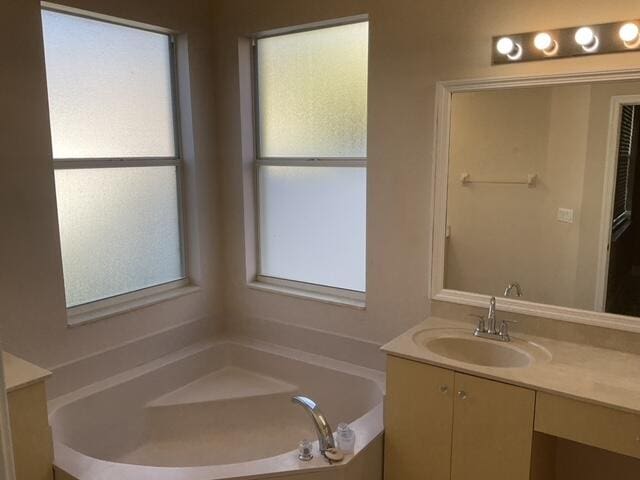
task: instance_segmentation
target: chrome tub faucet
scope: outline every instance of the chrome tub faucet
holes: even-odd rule
[[[308,412],[312,419],[316,430],[319,443],[320,452],[325,455],[326,450],[335,449],[335,443],[332,430],[325,416],[318,406],[316,402],[309,398],[304,396],[292,396],[292,402],[301,406]]]

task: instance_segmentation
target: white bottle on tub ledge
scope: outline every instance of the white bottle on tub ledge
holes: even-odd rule
[[[336,439],[337,447],[343,454],[348,455],[354,453],[355,441],[355,432],[351,429],[347,423],[341,423],[337,425],[336,435]]]

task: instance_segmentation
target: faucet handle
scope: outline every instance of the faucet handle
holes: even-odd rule
[[[509,330],[509,324],[515,324],[520,323],[516,320],[502,320],[500,326],[498,334],[501,338],[502,340],[506,341],[510,341]]]
[[[478,319],[478,323],[477,327],[475,331],[477,333],[482,333],[486,332],[486,328],[485,323],[486,317],[482,315],[476,314],[468,314],[468,316],[473,317]]]

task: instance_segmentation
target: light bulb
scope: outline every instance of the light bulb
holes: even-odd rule
[[[551,36],[551,35],[545,32],[540,32],[534,39],[534,45],[537,49],[542,51],[547,55],[551,55],[557,51],[557,43]]]
[[[598,47],[599,42],[597,37],[594,33],[592,29],[588,27],[581,27],[576,31],[575,36],[575,40],[578,44],[582,46],[583,50],[590,52],[595,51]]]
[[[522,56],[522,49],[519,44],[514,42],[511,38],[507,37],[502,37],[496,44],[496,48],[499,53],[506,56],[511,60],[519,60]]]
[[[515,44],[511,38],[504,37],[497,41],[496,47],[498,52],[503,55],[511,54],[515,47]]]
[[[637,24],[630,22],[623,25],[619,30],[619,35],[620,39],[624,42],[626,46],[630,47],[635,42],[639,39],[640,34],[640,30]]]
[[[534,42],[535,47],[540,50],[546,50],[552,45],[553,41],[551,37],[548,33],[544,32],[536,35]]]
[[[575,40],[579,45],[583,46],[587,46],[593,42],[595,36],[592,29],[588,27],[581,27],[576,31],[575,36]]]

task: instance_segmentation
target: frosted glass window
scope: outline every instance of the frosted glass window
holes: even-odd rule
[[[175,157],[171,71],[170,36],[162,34],[47,10],[42,10],[42,18],[52,141],[54,158]]]
[[[42,19],[53,156],[61,249],[67,307],[72,307],[176,281],[185,278],[182,252],[177,170],[180,164],[175,138],[172,57],[172,40],[168,35],[56,11],[42,10]]]
[[[172,281],[183,277],[176,181],[176,167],[170,166],[138,167],[56,170],[55,177],[63,264],[67,302],[70,307]]]
[[[261,166],[259,171],[260,181],[260,217],[261,275],[365,292],[366,178],[366,168],[356,167]]]
[[[367,127],[368,26],[368,22],[351,24],[259,39],[257,43],[257,63],[259,104],[260,157],[366,157]]]

